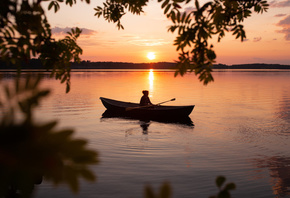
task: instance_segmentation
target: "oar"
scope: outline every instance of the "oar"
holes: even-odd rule
[[[130,111],[130,110],[142,108],[147,107],[149,107],[162,104],[168,102],[177,100],[175,98],[171,98],[173,99],[162,102],[159,103],[154,105],[139,106],[137,107],[128,107],[127,106],[126,111]]]
[[[173,98],[170,100],[168,100],[157,104],[155,105],[159,105],[167,102],[174,101],[177,99]]]

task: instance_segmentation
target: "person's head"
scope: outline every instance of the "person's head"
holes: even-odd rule
[[[143,90],[142,92],[143,94],[148,96],[149,92],[148,90]]]

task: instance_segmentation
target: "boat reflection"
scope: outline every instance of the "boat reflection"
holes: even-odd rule
[[[116,112],[112,112],[112,111],[107,110],[102,114],[102,118],[118,118],[125,119],[136,120],[140,120],[140,126],[142,127],[143,131],[147,131],[150,124],[150,121],[154,121],[158,122],[165,123],[179,124],[189,126],[194,126],[194,124],[190,117],[186,116],[188,117],[177,119],[158,119],[142,120],[135,118],[122,116],[121,114],[117,114]]]
[[[145,121],[141,120],[140,121],[140,125],[143,131],[143,134],[148,134],[148,128],[150,124],[150,121],[146,120]]]

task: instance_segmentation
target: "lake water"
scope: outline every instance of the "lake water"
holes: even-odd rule
[[[174,72],[156,71],[72,72],[72,85],[70,94],[65,94],[65,85],[60,85],[58,81],[46,78],[43,83],[43,87],[49,87],[53,90],[51,96],[43,102],[37,113],[37,119],[41,121],[60,120],[59,128],[75,128],[76,136],[89,140],[89,146],[100,153],[100,164],[91,167],[97,176],[96,183],[81,182],[81,191],[76,195],[72,194],[68,187],[64,186],[55,187],[45,181],[37,187],[35,198],[50,198],[74,197],[89,198],[139,198],[143,197],[144,186],[149,184],[157,191],[164,181],[170,182],[173,190],[173,198],[209,197],[218,191],[214,183],[216,176],[221,175],[225,176],[228,182],[234,182],[238,188],[232,192],[232,196],[240,198],[249,197],[259,198],[274,197],[290,197],[290,71],[254,71],[240,70],[242,71],[213,72],[215,82],[205,86],[192,74],[174,78]],[[102,113],[106,110],[98,98],[105,97],[124,101],[139,102],[143,89],[149,89],[152,103],[157,103],[176,98],[176,101],[167,103],[167,105],[196,105],[190,117],[195,126],[172,123],[166,123],[151,121],[146,133],[142,130],[142,121],[118,118],[102,118]]]

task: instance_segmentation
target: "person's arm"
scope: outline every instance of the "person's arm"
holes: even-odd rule
[[[148,102],[150,105],[154,105],[151,101],[149,97],[148,98]]]

